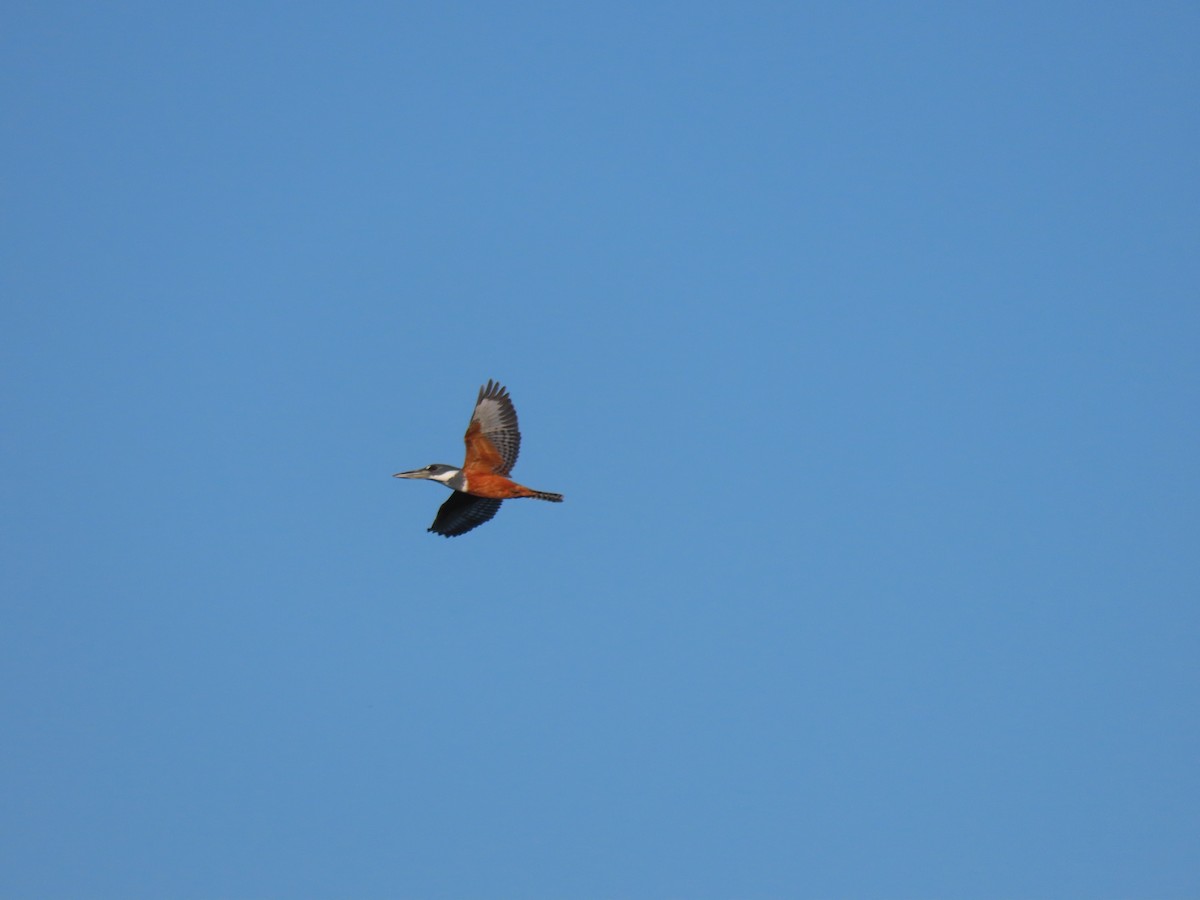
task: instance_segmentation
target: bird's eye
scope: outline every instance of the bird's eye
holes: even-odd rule
[[[426,467],[426,471],[428,471],[432,472],[436,470],[436,465],[430,465]]]

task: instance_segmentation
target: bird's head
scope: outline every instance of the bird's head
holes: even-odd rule
[[[396,473],[393,477],[400,478],[434,480],[449,486],[451,482],[462,471],[457,467],[446,464],[435,463],[416,470]]]

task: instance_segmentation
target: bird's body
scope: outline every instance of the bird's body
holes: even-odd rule
[[[455,492],[442,506],[429,531],[449,537],[466,533],[494,517],[503,500],[528,497],[561,503],[562,494],[534,490],[512,481],[508,476],[516,461],[520,447],[520,435],[515,410],[506,389],[491,380],[480,390],[472,417],[465,435],[466,455],[461,468],[443,464],[432,464],[422,469],[398,473],[393,477],[439,481]]]

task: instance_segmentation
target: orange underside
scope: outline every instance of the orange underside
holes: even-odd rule
[[[467,482],[467,493],[475,496],[492,499],[507,499],[536,496],[536,492],[497,473],[504,468],[504,459],[495,447],[482,433],[478,422],[472,420],[465,435],[466,453],[463,469]]]
[[[514,482],[503,476],[484,471],[464,471],[467,481],[467,493],[476,496],[494,499],[508,499],[534,496],[535,492],[528,488]]]

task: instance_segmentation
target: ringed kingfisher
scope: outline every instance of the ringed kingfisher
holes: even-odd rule
[[[503,386],[490,379],[481,389],[465,436],[466,451],[465,460],[461,468],[438,462],[417,470],[395,473],[396,478],[434,480],[453,490],[451,497],[443,503],[428,531],[448,537],[464,534],[494,517],[503,500],[528,497],[555,502],[564,500],[561,494],[534,490],[514,482],[507,478],[517,459],[521,441],[516,413],[509,394]]]

